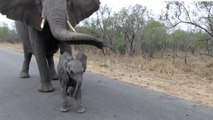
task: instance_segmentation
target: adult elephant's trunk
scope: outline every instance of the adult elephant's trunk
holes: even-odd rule
[[[69,21],[67,13],[66,2],[67,1],[61,0],[52,0],[50,4],[52,5],[46,5],[51,7],[47,8],[49,7],[42,8],[44,9],[44,12],[43,13],[46,18],[48,22],[53,36],[60,41],[62,41],[71,44],[86,44],[93,45],[99,48],[102,48],[103,46],[102,42],[98,41],[95,37],[85,34],[78,33],[76,32],[72,32],[66,29],[68,28],[67,21]]]

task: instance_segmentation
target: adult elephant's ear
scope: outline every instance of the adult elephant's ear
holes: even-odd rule
[[[99,9],[100,1],[98,0],[67,0],[68,6],[68,13],[69,21],[71,22],[72,26],[76,26],[78,23],[91,15],[96,11]],[[100,41],[97,39],[92,38],[91,40],[87,39],[89,40],[73,40],[69,43],[74,44],[82,44],[93,45],[101,49],[105,46],[104,45],[102,41]]]
[[[70,21],[73,26],[77,25],[81,20],[83,20],[91,15],[96,11],[99,9],[100,1],[98,0],[68,0],[68,12]]]
[[[39,12],[39,7],[36,1],[37,0],[0,0],[0,13],[7,16],[9,18],[16,21],[20,21],[21,22],[31,26],[39,30],[41,30],[40,26],[41,22],[41,12]]]

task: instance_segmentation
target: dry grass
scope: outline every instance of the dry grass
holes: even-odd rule
[[[157,91],[165,93],[199,103],[208,105],[213,107],[213,73],[212,75],[213,67],[213,58],[204,56],[190,56],[188,59],[188,64],[185,65],[183,59],[178,58],[174,65],[170,57],[147,60],[140,56],[136,56],[132,57],[111,55],[112,56],[95,55],[87,51],[88,59],[88,68],[87,70],[92,72],[106,76],[114,79],[126,82],[131,84],[148,88]],[[4,43],[0,45],[0,47],[6,48],[18,51],[22,51],[22,44],[10,44]],[[56,60],[58,56],[56,55]]]
[[[22,44],[16,44],[4,43],[0,43],[0,48],[5,48],[15,51],[20,52],[24,51],[23,50]]]
[[[129,83],[134,85],[146,87],[146,88],[165,93],[199,103],[208,105],[213,107],[213,74],[211,74],[213,70],[213,58],[204,56],[191,56],[188,58],[188,62],[185,66],[183,59],[177,59],[175,64],[172,63],[172,59],[168,57],[168,58],[145,60],[140,56],[131,57],[125,56],[110,56],[112,57],[104,56],[97,56],[89,53],[89,56],[88,70],[106,76]]]

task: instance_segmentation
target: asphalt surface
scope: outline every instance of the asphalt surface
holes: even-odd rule
[[[84,80],[82,88],[82,92],[83,102],[87,113],[79,114],[75,112],[75,101],[71,99],[71,109],[68,113],[63,113],[59,111],[61,104],[59,81],[54,81],[52,82],[57,91],[50,93],[39,93],[37,90],[39,83],[39,75],[35,60],[33,57],[30,68],[31,78],[25,79],[18,78],[23,60],[23,54],[4,49],[0,49],[0,120],[213,120],[213,108],[183,100],[164,94],[131,85],[87,72],[84,76]]]

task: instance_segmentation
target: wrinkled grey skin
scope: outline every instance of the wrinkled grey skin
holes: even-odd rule
[[[69,109],[67,95],[74,98],[77,102],[77,108],[76,112],[81,113],[85,112],[85,109],[82,104],[81,89],[81,87],[83,79],[83,73],[85,72],[86,68],[87,60],[87,56],[83,53],[81,52],[76,55],[76,58],[73,58],[71,54],[66,52],[64,52],[60,57],[57,69],[60,81],[60,84],[62,88],[62,101],[63,99],[61,110],[63,112],[67,112]]]
[[[49,29],[48,25],[45,26],[42,32],[39,32],[32,28],[22,23],[18,22],[16,22],[16,26],[17,32],[20,38],[23,42],[24,56],[24,60],[20,74],[21,79],[22,78],[26,78],[30,77],[29,72],[29,66],[32,54],[34,54],[35,55],[40,74],[41,79],[41,83],[39,87],[39,91],[42,92],[50,92],[54,90],[50,82],[51,79],[58,79],[55,68],[53,57],[54,53],[57,52],[57,51],[59,47],[62,54],[65,51],[71,53],[71,47],[67,44],[59,41],[53,37]],[[40,33],[37,35],[39,36],[32,35],[36,32]]]
[[[65,51],[69,52],[70,47],[67,50],[65,43],[72,44],[86,44],[93,45],[99,48],[103,48],[103,43],[99,41],[94,37],[89,35],[68,31],[69,28],[67,22],[68,20],[74,26],[84,19],[88,17],[98,9],[100,4],[99,0],[0,0],[0,13],[1,13],[11,19],[21,22],[22,23],[16,23],[18,33],[20,37],[24,42],[24,46],[25,60],[22,68],[21,77],[28,77],[29,64],[32,53],[34,54],[36,59],[40,75],[41,81],[39,87],[39,92],[50,92],[55,91],[51,83],[51,78],[56,78],[55,74],[54,65],[52,58],[53,54],[56,50],[58,45],[62,52]],[[41,26],[42,19],[46,19],[46,22],[43,29]]]

